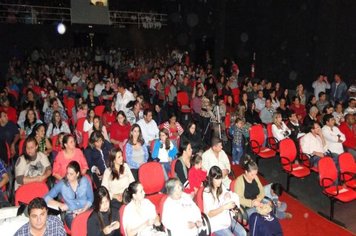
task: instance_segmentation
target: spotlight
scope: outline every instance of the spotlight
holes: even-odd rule
[[[57,26],[57,32],[62,35],[63,34],[66,32],[66,27],[63,23],[59,23]]]

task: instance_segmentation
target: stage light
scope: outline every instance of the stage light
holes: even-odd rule
[[[63,23],[59,23],[57,26],[57,32],[60,34],[64,34],[66,31],[66,27]]]

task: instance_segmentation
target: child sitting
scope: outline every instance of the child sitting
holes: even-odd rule
[[[273,203],[276,210],[275,214],[278,219],[290,219],[292,218],[292,214],[287,212],[286,213],[287,205],[285,202],[280,202],[279,199],[283,192],[283,188],[281,184],[277,183],[272,183],[265,186],[264,185],[265,196],[272,200]]]
[[[230,127],[230,133],[233,137],[232,144],[232,164],[234,165],[238,165],[242,156],[244,151],[243,146],[243,136],[248,137],[248,130],[246,125],[245,127],[245,123],[243,119],[238,118],[235,120],[235,124]]]
[[[198,190],[202,185],[203,181],[206,179],[207,173],[206,171],[202,169],[202,158],[199,152],[192,158],[191,163],[192,166],[188,173],[188,175],[189,187],[184,191],[191,194],[194,196]]]

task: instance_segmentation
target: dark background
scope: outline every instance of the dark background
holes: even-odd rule
[[[131,26],[124,29],[112,27],[95,27],[91,29],[81,26],[69,26],[66,34],[62,36],[57,34],[55,25],[12,25],[0,24],[1,50],[1,64],[5,65],[8,58],[12,53],[15,43],[19,49],[30,50],[35,47],[67,47],[88,46],[90,41],[88,35],[89,31],[95,33],[94,42],[95,46],[116,46],[140,49],[150,48],[163,49],[174,46],[190,52],[192,58],[198,62],[202,62],[206,50],[209,50],[216,66],[219,66],[224,57],[234,60],[238,63],[242,74],[249,74],[253,52],[256,52],[256,77],[281,82],[285,87],[294,88],[297,83],[303,83],[308,87],[319,72],[327,74],[330,80],[334,72],[340,72],[349,86],[356,78],[355,62],[356,58],[356,1],[350,0],[203,0],[113,0],[108,2],[111,10],[151,11],[168,14],[168,25],[159,30],[148,30]],[[57,0],[50,3],[46,1],[22,1],[31,4],[47,4],[67,6],[69,1]]]

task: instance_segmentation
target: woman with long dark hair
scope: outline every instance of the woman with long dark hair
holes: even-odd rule
[[[110,135],[110,139],[112,143],[115,147],[119,147],[122,150],[128,139],[129,138],[131,126],[127,119],[125,113],[122,111],[118,111],[120,112],[117,112],[116,120],[111,126],[110,131],[109,129]]]
[[[59,111],[54,111],[53,114],[51,121],[51,123],[49,123],[46,133],[46,137],[49,138],[50,138],[53,136],[55,136],[62,132],[67,133],[71,133],[70,129],[67,123],[63,121],[60,115]]]
[[[60,181],[48,192],[44,198],[47,204],[57,207],[62,211],[66,212],[64,220],[67,226],[71,229],[71,224],[74,218],[79,214],[89,209],[93,202],[93,192],[92,187],[90,182],[87,177],[82,177],[79,163],[75,161],[70,161],[66,169],[66,174],[65,178]],[[55,200],[61,194],[63,201],[59,201]]]
[[[37,114],[35,110],[31,108],[27,110],[25,117],[25,121],[21,124],[20,123],[20,127],[24,132],[26,137],[27,137],[31,134],[34,127],[38,124],[42,123],[42,121],[41,120],[37,118]]]
[[[38,144],[38,151],[42,152],[48,156],[49,156],[52,150],[52,145],[50,140],[45,136],[46,132],[46,128],[45,124],[41,123],[37,123],[33,128],[32,132],[30,136],[35,138]]]
[[[208,175],[206,187],[203,192],[204,212],[209,218],[212,232],[218,236],[234,235],[245,236],[246,232],[243,227],[239,224],[231,217],[230,212],[232,210],[239,207],[239,197],[235,194],[227,190],[222,183],[223,176],[222,171],[218,166],[214,166],[210,168]]]
[[[126,205],[122,221],[122,227],[124,227],[125,235],[129,236],[138,235],[149,235],[153,236],[157,235],[166,235],[162,232],[158,232],[154,230],[153,226],[159,226],[161,225],[159,217],[156,212],[155,207],[151,201],[145,198],[145,193],[143,187],[140,183],[136,181],[130,184],[123,194],[124,202]]]
[[[192,121],[188,124],[188,125],[186,129],[182,135],[181,134],[180,146],[182,149],[182,144],[186,143],[190,143],[191,147],[193,151],[193,154],[195,154],[203,149],[203,146],[201,140],[201,134],[198,130],[198,128],[196,122]]]
[[[142,136],[142,132],[140,126],[137,124],[135,124],[131,126],[130,135],[124,151],[127,163],[129,166],[135,179],[138,180],[138,170],[141,165],[147,162],[149,156],[147,147],[144,144],[144,140]]]
[[[101,235],[120,236],[119,230],[118,230],[120,226],[119,219],[118,209],[112,208],[110,199],[110,195],[108,191],[104,186],[100,186],[96,191],[94,202],[94,208],[87,222],[87,236],[103,236]]]
[[[134,182],[135,180],[129,167],[125,162],[123,156],[123,151],[119,148],[112,148],[109,153],[109,165],[104,172],[102,181],[101,185],[106,187],[109,193],[112,200],[112,205],[116,208],[120,207],[123,200],[123,194],[124,190],[128,187],[130,183]]]

